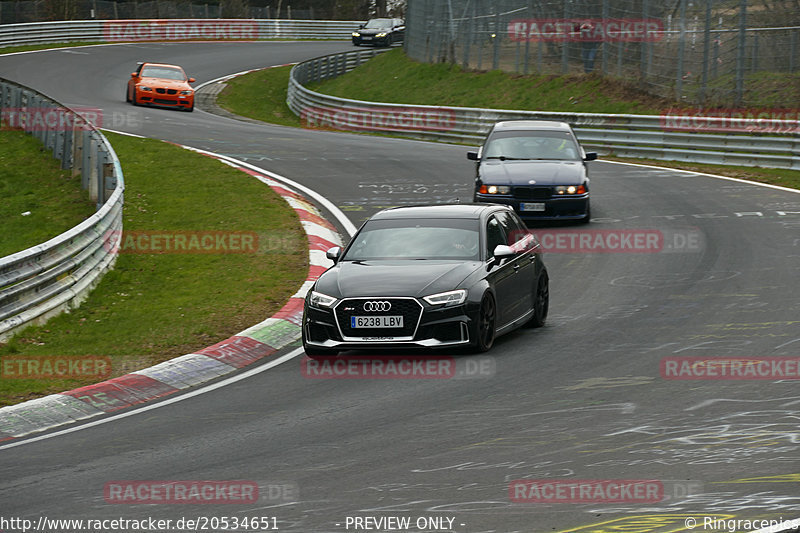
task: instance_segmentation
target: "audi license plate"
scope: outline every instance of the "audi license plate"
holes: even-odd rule
[[[545,203],[520,203],[520,211],[537,212],[545,212]]]
[[[403,328],[403,316],[351,316],[351,328]]]

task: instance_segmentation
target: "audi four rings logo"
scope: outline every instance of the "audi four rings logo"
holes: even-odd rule
[[[367,312],[383,312],[391,310],[391,303],[388,301],[368,301],[363,304],[363,310]]]

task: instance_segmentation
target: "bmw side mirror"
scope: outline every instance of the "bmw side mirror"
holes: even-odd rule
[[[195,78],[191,77],[187,79],[189,83],[193,83],[197,80]]]
[[[137,74],[136,72],[132,72],[131,75],[132,78],[134,78],[138,75]]]
[[[360,24],[359,27],[359,29],[363,29],[365,26],[365,24]]]
[[[592,161],[597,159],[598,155],[596,152],[588,152],[585,157],[584,160],[585,161]]]
[[[467,159],[475,161],[479,160],[478,159],[478,153],[474,151],[471,151],[467,152]]]
[[[341,248],[337,246],[338,247],[333,247],[327,250],[326,255],[327,258],[335,263],[338,262],[341,252]]]

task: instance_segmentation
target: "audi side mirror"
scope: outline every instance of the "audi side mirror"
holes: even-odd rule
[[[341,252],[341,248],[337,246],[331,248],[327,250],[326,255],[327,258],[335,263],[338,262]]]
[[[496,259],[502,259],[508,257],[514,256],[515,254],[514,250],[510,246],[506,245],[498,245],[494,250],[493,254]]]

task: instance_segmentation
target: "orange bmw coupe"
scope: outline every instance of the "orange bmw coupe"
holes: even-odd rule
[[[195,82],[195,78],[188,78],[181,67],[173,65],[141,62],[136,71],[132,73],[128,83],[126,94],[126,101],[138,105],[151,105],[176,108],[191,112],[194,107],[194,90],[189,84]]]

